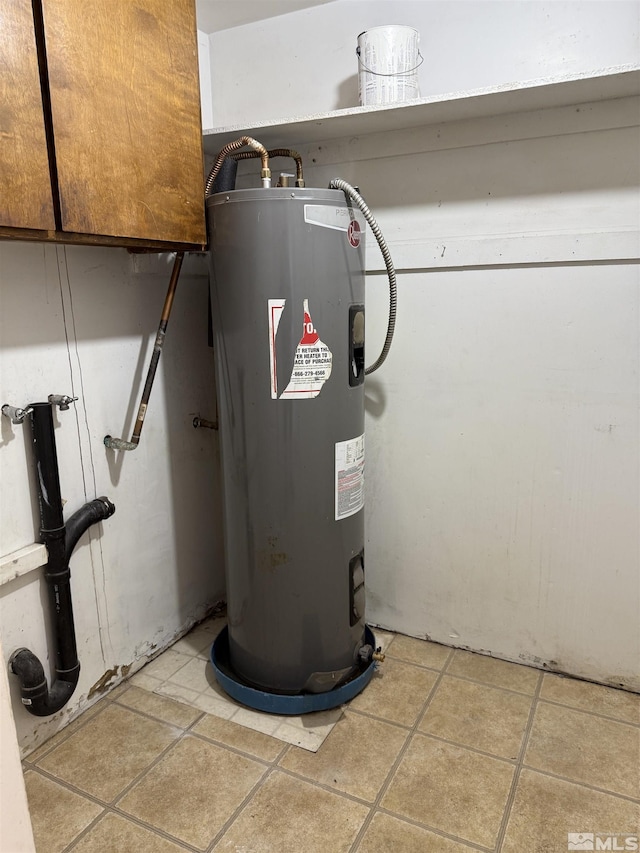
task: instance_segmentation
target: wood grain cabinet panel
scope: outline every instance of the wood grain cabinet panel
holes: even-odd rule
[[[195,8],[192,0],[0,0],[0,237],[88,244],[191,249],[206,244],[203,163]]]
[[[42,0],[62,228],[66,232],[204,245],[205,241],[204,190],[195,9],[193,0]]]
[[[31,0],[0,0],[0,226],[47,230],[55,227],[52,195],[41,93],[38,61]]]

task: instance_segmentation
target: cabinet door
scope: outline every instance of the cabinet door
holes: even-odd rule
[[[31,0],[0,0],[0,226],[52,230],[55,226],[35,35]]]
[[[63,231],[204,245],[205,241],[203,161],[195,9],[191,0],[43,0],[44,24],[62,225]]]

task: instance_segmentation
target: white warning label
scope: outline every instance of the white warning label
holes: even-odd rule
[[[323,385],[330,376],[332,368],[332,354],[327,345],[321,341],[309,314],[309,299],[304,299],[303,304],[304,316],[302,337],[295,351],[294,362],[290,382],[278,399],[295,399],[314,398],[319,394]]]
[[[276,347],[275,343],[278,328],[283,311],[286,303],[286,299],[268,299],[269,323],[269,341],[270,363],[271,395],[272,399],[277,399],[278,394],[277,379],[277,370]]]
[[[353,439],[336,443],[335,448],[335,519],[339,520],[350,516],[358,512],[364,506],[364,464],[365,460],[364,435]]]

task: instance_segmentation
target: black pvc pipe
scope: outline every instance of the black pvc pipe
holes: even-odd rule
[[[68,562],[79,540],[89,527],[93,524],[110,517],[115,511],[115,507],[106,496],[101,496],[83,506],[68,519],[65,525],[66,534],[65,549],[65,557]]]
[[[47,585],[55,647],[54,652],[54,678],[49,690],[42,663],[30,649],[22,648],[13,653],[9,662],[10,668],[20,681],[22,701],[27,711],[36,716],[47,716],[55,713],[67,703],[74,691],[78,681],[80,669],[77,650],[70,583],[69,559],[79,539],[90,526],[113,515],[115,507],[107,498],[101,497],[86,504],[71,516],[66,526],[64,522],[53,420],[52,403],[29,404],[32,431],[33,449],[36,465],[38,496],[40,516],[40,541],[47,546],[48,560],[44,574]]]

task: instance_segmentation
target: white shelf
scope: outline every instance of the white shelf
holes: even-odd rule
[[[587,103],[640,95],[640,67],[626,65],[604,69],[588,74],[563,78],[542,79],[423,98],[395,106],[357,107],[320,114],[258,122],[251,126],[238,125],[204,130],[204,152],[214,156],[225,144],[242,135],[253,135],[268,147],[301,145],[326,140],[393,130],[414,128],[426,125]]]

